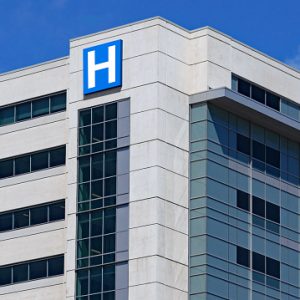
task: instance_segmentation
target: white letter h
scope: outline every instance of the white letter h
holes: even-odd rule
[[[88,88],[94,88],[96,84],[95,81],[96,70],[97,71],[104,69],[108,69],[108,83],[112,83],[116,81],[115,59],[116,55],[116,46],[114,45],[108,47],[108,61],[106,62],[101,63],[97,64],[95,62],[95,51],[89,51],[88,54]]]

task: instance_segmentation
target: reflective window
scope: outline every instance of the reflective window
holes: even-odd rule
[[[28,119],[32,118],[31,117],[31,104],[30,102],[28,103],[23,103],[16,106],[16,121],[20,121]]]
[[[15,283],[24,281],[28,281],[28,264],[21,264],[13,267],[13,282]]]
[[[48,152],[40,152],[31,155],[31,170],[34,171],[35,171],[48,168]]]
[[[247,82],[240,79],[238,79],[238,92],[248,97],[250,97],[250,84]]]
[[[258,87],[253,85],[252,88],[252,98],[257,101],[263,104],[265,104],[265,91],[262,89]]]
[[[262,255],[258,253],[254,252],[252,252],[252,268],[257,271],[259,271],[265,273],[265,256]]]
[[[0,267],[0,286],[5,285],[33,280],[44,278],[52,276],[63,275],[64,273],[64,256],[60,255],[55,257],[45,258],[13,265],[8,266]]]
[[[13,107],[8,107],[0,109],[0,126],[7,125],[11,124],[15,122],[15,118],[14,113],[15,108]]]
[[[3,178],[13,176],[13,167],[14,163],[12,159],[8,159],[10,160],[6,160],[0,161],[0,178]]]
[[[6,231],[35,225],[65,219],[65,201],[61,200],[63,201],[58,201],[53,203],[41,205],[24,209],[8,212],[0,214],[0,231]]]
[[[65,94],[60,94],[51,96],[50,99],[50,112],[53,113],[66,110],[66,94],[64,93]]]
[[[280,278],[280,262],[274,259],[267,257],[266,258],[266,273],[271,276],[275,277]]]
[[[64,258],[63,256],[59,256],[59,257],[52,258],[48,260],[48,276],[54,276],[59,275],[64,273]]]
[[[237,207],[238,207],[245,210],[249,211],[250,209],[250,205],[249,194],[240,190],[237,190]]]
[[[276,205],[269,202],[266,202],[266,218],[277,223],[280,223],[280,207]]]
[[[237,150],[245,154],[250,155],[250,139],[248,137],[238,134],[237,135]]]
[[[44,115],[49,114],[49,97],[45,97],[47,98],[41,98],[43,99],[36,100],[32,102],[32,116],[35,117],[41,116]]]
[[[268,106],[274,109],[279,111],[280,109],[280,97],[277,96],[271,93],[267,92],[266,95],[266,102],[267,106]]]
[[[61,147],[50,151],[50,167],[53,167],[65,164],[65,154],[66,150],[65,147]]]
[[[264,200],[257,197],[253,196],[253,200],[252,205],[253,213],[262,217],[265,217],[265,202]]]
[[[246,249],[238,246],[236,247],[237,255],[237,263],[244,266],[249,267],[250,265],[250,257],[249,250]]]
[[[19,157],[15,159],[15,175],[23,174],[26,173],[30,172],[30,156],[22,156],[24,157]]]
[[[48,221],[48,207],[46,206],[40,206],[42,207],[38,207],[30,209],[30,224],[33,225],[45,223]]]
[[[49,96],[34,100],[29,100],[20,104],[16,104],[0,109],[0,126],[8,125],[17,122],[26,120],[44,115],[61,111],[66,110],[66,92],[58,94]],[[50,106],[50,112],[49,109],[49,104]]]
[[[30,280],[39,278],[46,277],[47,275],[47,262],[48,261],[45,260],[41,261],[31,262],[29,265],[29,278]]]

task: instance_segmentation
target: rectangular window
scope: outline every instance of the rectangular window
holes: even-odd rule
[[[272,221],[280,224],[280,207],[267,201],[266,204],[266,218]]]
[[[23,103],[16,106],[16,121],[21,121],[26,120],[31,118],[31,104],[30,102],[28,103]]]
[[[19,157],[15,159],[15,175],[23,174],[26,173],[30,172],[30,156],[22,156],[24,157]]]
[[[6,160],[0,161],[0,178],[3,178],[13,176],[13,171],[14,161],[11,159]]]
[[[12,211],[0,214],[0,232],[31,226],[44,223],[51,222],[59,220],[63,220],[65,217],[65,201],[57,201],[53,203],[41,205],[24,209]]]
[[[41,99],[30,100],[18,104],[14,104],[0,109],[0,126],[12,124],[16,122],[28,120],[37,117],[66,110],[66,92],[54,95],[40,98]]]
[[[50,167],[53,167],[65,164],[65,161],[66,151],[65,147],[61,147],[50,151]]]
[[[237,190],[237,207],[238,207],[244,210],[249,211],[250,209],[250,195],[247,193],[240,190]]]
[[[238,79],[238,92],[248,97],[250,97],[250,84],[248,82],[241,79]]]
[[[267,146],[266,149],[266,163],[271,165],[277,168],[280,168],[280,153],[279,151]]]
[[[280,262],[274,259],[267,257],[266,258],[266,269],[267,267],[266,273],[271,276],[278,278],[280,278]]]
[[[237,135],[237,150],[245,154],[250,155],[250,139],[248,137],[238,134]]]
[[[35,117],[41,116],[44,115],[49,114],[49,97],[44,97],[46,98],[39,99],[32,102],[32,116]]]
[[[265,256],[262,255],[258,253],[254,252],[252,252],[252,268],[257,271],[264,273],[265,273]]]
[[[252,85],[252,98],[257,101],[263,104],[265,104],[265,91],[262,89],[256,86]]]
[[[257,197],[253,196],[252,209],[253,207],[253,213],[264,218],[265,218],[265,200],[262,199]]]
[[[8,107],[0,109],[0,126],[8,125],[14,123],[15,121],[14,110],[16,109],[13,107]]]
[[[236,253],[237,257],[236,260],[238,264],[248,267],[250,266],[250,254],[249,250],[238,246],[236,247],[237,255]]]
[[[265,145],[254,140],[252,142],[252,153],[253,157],[261,161],[265,162]]]
[[[50,99],[50,113],[53,113],[62,111],[66,110],[66,94],[64,93],[65,94],[60,94],[51,96]]]
[[[48,151],[46,151],[37,153],[31,155],[31,171],[37,171],[39,170],[48,168]]]
[[[60,255],[54,257],[39,259],[32,261],[20,263],[13,265],[5,266],[0,268],[0,286],[16,283],[39,279],[48,277],[52,276],[63,275],[64,273],[64,255]]]
[[[268,106],[278,111],[280,110],[280,97],[277,96],[271,93],[267,92],[266,95],[266,102],[267,106]]]

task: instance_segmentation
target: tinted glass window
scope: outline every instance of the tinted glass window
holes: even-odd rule
[[[102,141],[103,141],[103,124],[99,124],[97,125],[93,125],[92,128],[92,143],[96,143]]]
[[[61,220],[65,218],[65,202],[58,202],[60,203],[56,203],[49,206],[49,221]]]
[[[87,127],[80,128],[79,131],[79,144],[82,145],[89,144],[91,141],[91,126],[87,126]]]
[[[91,110],[89,109],[85,110],[80,112],[80,120],[79,125],[82,126],[90,125],[91,123]]]
[[[114,177],[109,178],[105,179],[104,190],[104,195],[107,196],[113,195],[116,194],[116,178]]]
[[[29,279],[33,279],[42,278],[47,276],[47,261],[45,260],[43,261],[31,262],[29,265]]]
[[[41,116],[42,115],[49,114],[49,97],[47,97],[45,98],[33,101],[32,104],[32,113],[33,117]]]
[[[102,254],[102,237],[98,237],[96,238],[92,238],[91,241],[90,255],[93,256]]]
[[[22,121],[20,120],[30,119],[31,117],[31,103],[29,102],[27,103],[20,104],[16,106],[16,121]]]
[[[5,125],[6,125],[14,123],[14,107],[8,107],[6,108],[0,109],[0,126]]]
[[[51,113],[52,113],[65,110],[66,108],[66,94],[58,94],[60,95],[55,95],[50,97],[50,109]]]
[[[116,151],[110,151],[105,153],[105,177],[113,176],[116,175]]]
[[[12,160],[7,160],[0,162],[0,178],[4,178],[6,177],[13,176],[13,160],[11,159]]]
[[[108,139],[116,138],[117,136],[117,121],[110,121],[105,123],[105,138]]]
[[[88,237],[89,237],[89,214],[87,213],[83,213],[78,215],[78,239],[82,239]]]
[[[271,165],[277,168],[280,168],[280,153],[279,151],[274,149],[270,147],[266,147],[266,162]]]
[[[48,168],[48,152],[44,151],[46,152],[42,152],[34,154],[31,155],[31,171],[35,171],[43,169]]]
[[[29,155],[27,156],[19,157],[15,159],[15,175],[22,174],[30,172],[30,157]]]
[[[114,290],[115,286],[115,267],[113,266],[104,266],[103,269],[103,291]]]
[[[104,210],[104,234],[112,233],[115,232],[116,228],[115,229],[116,223],[116,212],[115,208],[109,208]]]
[[[14,283],[23,281],[27,281],[28,279],[28,264],[21,264],[23,265],[18,265],[13,267],[13,281]]]
[[[105,108],[105,120],[116,119],[117,117],[117,103],[113,103],[113,104],[106,105]]]
[[[91,213],[91,236],[95,236],[103,234],[102,233],[102,211],[95,211]]]
[[[46,206],[44,206],[40,207],[32,208],[30,211],[30,224],[33,225],[44,223],[45,223],[48,221],[47,208]]]
[[[257,271],[263,272],[264,274],[265,270],[265,257],[262,255],[255,252],[253,252],[252,255],[252,268]]]
[[[250,140],[249,138],[239,134],[237,134],[237,150],[248,155],[250,155]]]
[[[266,260],[267,274],[274,277],[280,278],[280,265],[279,261],[275,260],[271,258],[267,257]]]
[[[250,84],[247,82],[240,79],[238,81],[238,92],[248,97],[250,97]]]
[[[78,174],[79,178],[79,182],[83,182],[91,180],[90,179],[90,157],[88,156],[84,156],[86,157],[80,157],[79,160],[79,170]]]
[[[63,148],[58,148],[50,151],[50,167],[52,167],[60,165],[64,165],[65,163],[65,147],[61,147]]]
[[[253,213],[262,217],[265,217],[265,201],[257,197],[253,196]]]
[[[241,247],[237,246],[237,263],[244,266],[249,267],[250,265],[250,259],[249,250],[246,249]]]
[[[280,207],[276,205],[269,202],[266,202],[266,218],[270,220],[275,222],[280,223]]]
[[[102,288],[102,271],[101,267],[99,268],[92,268],[90,271],[90,293],[92,293],[101,292]]]
[[[93,108],[92,113],[92,122],[95,123],[103,122],[104,120],[104,110],[102,105],[101,107]]]
[[[252,85],[252,98],[257,101],[261,103],[265,104],[265,91],[262,89],[256,86]]]
[[[101,180],[96,181],[92,182],[91,189],[91,193],[92,195],[91,194],[92,199],[94,199],[99,198],[103,196],[103,181]]]
[[[48,260],[48,276],[51,276],[60,275],[64,273],[64,257],[62,256],[54,258]]]
[[[0,231],[2,231],[11,230],[12,228],[12,215],[11,213],[7,213],[5,214],[1,214],[0,217]]]
[[[115,234],[111,234],[109,235],[105,235],[104,238],[104,253],[108,253],[116,251],[115,250]]]
[[[274,109],[279,111],[280,109],[280,97],[277,96],[271,93],[267,92],[266,95],[266,102],[267,106],[268,106]]]
[[[254,140],[252,141],[253,151],[252,149],[253,153],[253,157],[262,161],[265,161],[265,145]]]
[[[84,295],[88,294],[88,270],[79,270],[77,273],[77,295]]]
[[[5,268],[0,268],[0,285],[4,285],[12,283],[11,282],[12,277],[11,276],[11,269],[12,271],[11,267],[7,267]]]
[[[25,227],[29,226],[29,209],[24,209],[26,210],[21,210],[14,213],[14,227],[17,228]]]
[[[237,207],[238,207],[245,210],[249,211],[250,207],[249,194],[239,190],[237,190]]]
[[[92,156],[92,179],[99,179],[103,178],[103,155],[104,154],[100,153]]]

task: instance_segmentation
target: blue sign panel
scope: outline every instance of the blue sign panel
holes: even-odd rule
[[[84,90],[84,94],[87,94],[112,88],[117,87],[122,85],[122,40],[115,41],[92,47],[83,50],[83,74]]]

